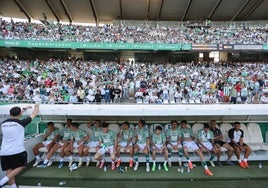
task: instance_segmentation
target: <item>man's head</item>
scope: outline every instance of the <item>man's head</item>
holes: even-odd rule
[[[172,129],[176,129],[178,124],[176,120],[172,120],[171,123],[171,127]]]
[[[101,120],[95,120],[94,124],[95,126],[95,127],[99,128],[101,125]]]
[[[141,119],[140,119],[138,123],[138,125],[140,128],[144,126],[145,126],[145,120]]]
[[[54,127],[54,123],[52,122],[48,122],[47,125],[48,129],[53,129]]]
[[[185,128],[183,129],[187,128],[187,121],[186,120],[182,120],[181,123],[181,128]]]
[[[74,131],[78,130],[79,126],[77,123],[72,123],[71,128],[71,130],[75,130]]]
[[[208,123],[205,123],[204,126],[204,131],[207,132],[209,130],[210,126]]]
[[[213,130],[216,126],[216,121],[215,120],[211,120],[210,125],[212,129],[213,127]]]
[[[239,130],[241,127],[240,122],[234,122],[233,127],[234,125],[235,130]]]
[[[123,130],[127,130],[128,129],[130,125],[128,121],[127,121],[123,123],[121,127],[122,127]]]
[[[162,127],[161,126],[157,126],[155,129],[155,133],[158,135],[160,135],[162,131]]]
[[[102,130],[105,134],[106,133],[109,131],[108,125],[109,127],[109,124],[105,122],[103,122],[101,128],[102,126]]]
[[[22,112],[20,107],[16,106],[10,109],[10,116],[16,117],[21,115],[21,111]]]
[[[68,118],[66,121],[67,128],[68,127],[72,125],[72,119]]]

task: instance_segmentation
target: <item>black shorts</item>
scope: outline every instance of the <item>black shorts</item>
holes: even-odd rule
[[[232,142],[229,142],[229,145],[233,146],[232,147],[236,146],[236,144]],[[247,144],[243,143],[243,146],[247,146]],[[240,145],[238,142],[237,145]]]
[[[219,144],[221,147],[227,142],[221,141],[214,141],[215,144]]]
[[[12,169],[12,170],[22,166],[26,167],[27,163],[27,152],[25,151],[17,154],[5,156],[1,156],[1,162],[2,170],[5,171],[11,169]]]

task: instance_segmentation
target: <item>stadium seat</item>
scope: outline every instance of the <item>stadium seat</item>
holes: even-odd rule
[[[241,124],[241,129],[242,129],[244,133],[244,137],[243,139],[244,143],[248,144],[252,149],[252,150],[257,151],[255,150],[260,150],[261,148],[262,147],[258,144],[254,144],[251,142],[248,130],[245,124],[241,123],[240,126]]]
[[[198,131],[204,127],[204,124],[197,123],[193,125],[192,128],[195,139],[199,138],[198,137]]]
[[[79,127],[80,128],[86,132],[88,136],[91,136],[92,132],[93,131],[89,128],[88,128],[86,123],[82,123],[84,124],[80,124]]]
[[[258,124],[254,123],[249,123],[247,126],[248,131],[249,135],[250,143],[251,146],[259,146],[261,150],[268,150],[268,144],[266,143],[264,143],[263,137],[261,131],[261,130]]]
[[[170,123],[169,123],[165,125],[164,126],[165,133],[171,126]]]
[[[60,123],[54,123],[54,127],[56,127],[60,130],[62,130],[64,127],[64,125]]]
[[[118,124],[109,124],[109,129],[114,131],[117,136],[118,132],[119,134],[120,128]]]
[[[228,123],[223,123],[220,125],[220,129],[222,132],[223,136],[223,140],[227,142],[229,142],[228,133],[228,131],[232,128],[234,127],[230,124]]]

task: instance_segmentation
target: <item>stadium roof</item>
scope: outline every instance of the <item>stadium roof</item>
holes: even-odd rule
[[[101,23],[114,21],[115,20],[150,20],[173,21],[195,21],[209,19],[213,21],[234,21],[257,20],[268,20],[267,8],[268,6],[268,0],[0,0],[0,15],[6,17],[21,18],[25,18],[29,20],[42,20],[67,22],[82,23],[94,23],[97,21]]]

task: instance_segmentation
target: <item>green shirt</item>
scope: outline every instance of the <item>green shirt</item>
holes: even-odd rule
[[[87,136],[86,132],[83,130],[79,128],[77,131],[72,131],[72,137],[73,137],[75,141],[79,142],[81,140],[85,137]]]
[[[175,143],[176,142],[177,144],[180,134],[180,129],[178,128],[175,130],[171,130],[173,129],[169,128],[166,133],[166,137],[168,138],[171,143]]]
[[[116,136],[115,132],[112,130],[110,130],[106,133],[102,132],[100,138],[100,139],[105,146],[108,147],[113,146],[115,142]]]
[[[100,139],[102,133],[102,129],[100,128],[98,128],[94,126],[90,129],[92,130],[91,141],[94,142],[98,142]]]
[[[188,128],[184,129],[180,129],[179,132],[180,130],[180,135],[179,135],[182,139],[183,141],[184,139],[185,138],[192,138],[193,136],[193,134],[192,129]]]
[[[153,145],[154,144],[161,145],[165,143],[166,141],[166,137],[164,133],[162,131],[162,133],[158,135],[155,133],[153,133],[152,138]]]
[[[54,128],[56,129],[51,133],[50,134],[46,139],[48,141],[53,141],[51,140],[55,139],[56,136],[60,134],[60,132],[58,128]],[[44,131],[43,135],[47,134],[49,131],[49,130],[47,127]]]
[[[128,142],[128,140],[132,138],[134,134],[133,135],[133,130],[129,128],[130,129],[124,130],[122,132],[121,137],[121,141],[124,142]]]
[[[202,129],[198,131],[198,139],[202,142],[210,142],[211,139],[214,139],[214,136],[212,131],[210,130],[209,129],[206,133],[204,130],[205,129]]]
[[[66,127],[62,129],[61,132],[60,136],[62,137],[62,140],[66,141],[70,141],[72,136],[72,131],[70,130],[71,129]]]
[[[137,143],[140,144],[145,144],[147,139],[148,137],[149,139],[149,130],[145,127],[144,127],[141,129],[137,128],[136,130],[135,137],[136,135],[138,139]]]

